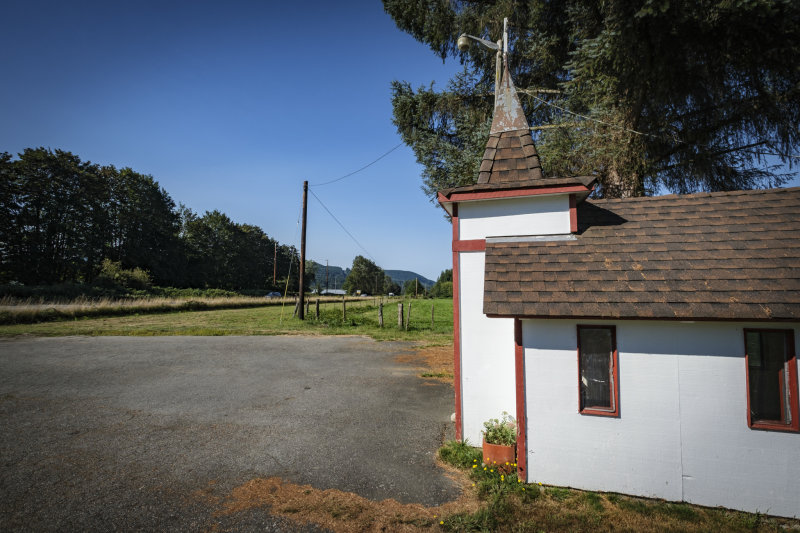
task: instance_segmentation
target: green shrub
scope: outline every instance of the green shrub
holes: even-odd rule
[[[104,259],[101,266],[101,270],[94,282],[99,286],[108,288],[119,287],[129,289],[148,290],[152,285],[152,281],[148,272],[138,267],[131,269],[126,269],[122,268],[121,263],[112,261],[108,259]]]

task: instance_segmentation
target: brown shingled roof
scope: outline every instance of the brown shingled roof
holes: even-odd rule
[[[723,320],[800,320],[800,188],[781,189],[610,200],[587,201],[577,206],[578,234],[575,240],[536,242],[487,242],[484,296],[484,312],[489,315],[564,318]]]

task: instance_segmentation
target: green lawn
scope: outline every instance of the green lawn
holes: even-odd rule
[[[446,344],[452,342],[452,299],[423,300],[404,300],[405,312],[411,302],[411,319],[407,330],[398,328],[397,300],[384,304],[384,328],[378,327],[378,309],[373,298],[360,302],[348,302],[346,321],[342,316],[342,301],[320,303],[320,320],[315,319],[315,306],[312,298],[309,314],[304,322],[292,317],[293,304],[237,309],[185,311],[106,317],[92,317],[27,324],[0,325],[0,337],[24,335],[49,336],[82,335],[136,335],[143,336],[166,335],[267,335],[288,334],[367,335],[378,340],[423,340],[431,344]],[[434,324],[431,324],[431,306],[434,310]]]

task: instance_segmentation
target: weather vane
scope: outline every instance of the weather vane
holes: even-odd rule
[[[463,33],[458,37],[457,44],[459,50],[464,51],[468,50],[470,46],[470,38],[486,48],[497,52],[496,57],[495,99],[496,105],[499,92],[502,74],[501,68],[501,64],[507,68],[508,38],[507,25],[508,27],[508,18],[504,18],[503,23],[503,33],[502,38],[495,43],[482,38]]]

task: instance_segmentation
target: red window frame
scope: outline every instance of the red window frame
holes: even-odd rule
[[[620,412],[620,405],[618,359],[618,354],[616,336],[616,327],[612,325],[577,325],[577,351],[578,395],[578,410],[580,414],[614,417],[618,417]],[[606,329],[611,331],[611,363],[612,367],[610,373],[613,382],[609,384],[612,408],[592,407],[583,407],[581,399],[581,337],[580,333],[582,329]]]
[[[748,426],[753,429],[795,432],[800,432],[800,417],[798,417],[798,376],[794,337],[794,329],[774,329],[744,328],[746,380],[747,418]],[[747,351],[747,333],[782,333],[786,335],[787,365],[789,376],[789,406],[791,418],[791,422],[787,424],[780,421],[767,421],[753,420],[750,405],[750,363]],[[781,389],[785,385],[781,382]]]

